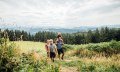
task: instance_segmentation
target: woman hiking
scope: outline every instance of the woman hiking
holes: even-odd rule
[[[62,46],[64,44],[61,33],[58,33],[57,39],[56,42],[57,49],[58,55],[59,60],[61,57],[62,61],[64,57],[64,52]],[[62,55],[60,58],[61,53]]]

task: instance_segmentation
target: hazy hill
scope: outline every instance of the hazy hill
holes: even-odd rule
[[[120,25],[111,25],[97,26],[83,26],[71,28],[66,28],[52,27],[38,27],[26,26],[22,26],[10,25],[6,25],[0,24],[0,28],[2,29],[6,29],[19,30],[24,30],[33,34],[39,31],[46,31],[57,32],[68,33],[81,32],[85,32],[89,30],[95,30],[97,28],[106,27],[106,26],[110,28],[120,28]]]

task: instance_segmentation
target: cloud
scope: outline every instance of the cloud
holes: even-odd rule
[[[3,18],[5,22],[10,23],[15,23],[18,25],[23,25],[40,26],[51,26],[68,27],[73,27],[85,25],[89,25],[94,26],[92,25],[115,24],[120,24],[120,1],[118,0],[83,0],[18,0],[20,1],[14,0],[0,0],[0,17],[2,17]]]

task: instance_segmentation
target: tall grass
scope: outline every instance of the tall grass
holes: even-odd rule
[[[17,55],[16,48],[15,50],[15,45],[14,44],[10,44],[8,43],[8,39],[6,39],[2,38],[1,40],[0,38],[0,71],[3,72],[9,72],[7,71],[11,72],[15,69],[17,68],[18,64],[17,60],[16,62]]]
[[[74,61],[68,62],[64,62],[63,65],[66,66],[71,67],[75,67],[78,69],[75,71],[82,72],[119,72],[120,70],[120,66],[119,65],[109,64],[110,63],[106,64],[104,64],[97,62],[92,61],[94,62],[88,62],[88,63],[80,60],[76,60]]]
[[[44,43],[30,42],[22,42],[24,41],[18,42],[9,42],[8,39],[3,39],[5,38],[1,39],[0,40],[0,72],[60,72],[62,67],[65,67],[69,69],[69,67],[75,68],[77,70],[74,72],[119,72],[120,70],[120,42],[114,41],[103,43],[92,44],[80,45],[69,45],[65,44],[63,47],[63,48],[65,52],[65,61],[55,60],[55,63],[48,62],[48,61],[44,55],[45,54]],[[42,57],[41,55],[42,53]],[[70,71],[72,72],[72,70]],[[26,51],[23,51],[24,50]],[[70,61],[67,61],[68,60]]]
[[[91,42],[91,44],[75,45],[68,45],[64,46],[66,47],[67,54],[66,52],[67,56],[69,56],[74,57],[70,59],[73,61],[63,63],[63,65],[71,67],[77,67],[77,71],[80,72],[119,72],[120,70],[120,42],[118,41],[116,41],[112,40],[111,42],[107,42],[92,44]]]
[[[68,45],[64,46],[67,48],[65,50],[69,51],[70,49],[74,51],[74,52],[70,54],[72,55],[76,55],[82,57],[87,57],[85,56],[90,57],[97,55],[102,56],[100,55],[108,57],[113,55],[114,54],[119,54],[120,52],[120,44],[119,40],[118,42],[114,40],[110,41],[112,42],[105,42],[101,43],[91,44],[77,45]]]
[[[33,51],[26,53],[22,53],[22,55],[19,48],[16,48],[18,47],[14,44],[16,43],[12,43],[3,38],[4,39],[0,39],[0,72],[59,72],[59,65],[49,64],[48,64],[46,59],[44,58],[38,57],[36,52],[36,55],[34,51]]]

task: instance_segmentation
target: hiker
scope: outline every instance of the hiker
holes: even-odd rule
[[[62,39],[62,36],[60,32],[58,32],[57,38],[61,37]]]
[[[47,39],[45,46],[46,51],[47,53],[47,57],[49,57],[49,50],[48,50],[50,42],[49,43],[49,39]]]
[[[51,60],[54,62],[54,57],[55,59],[56,55],[57,50],[55,44],[53,43],[53,39],[50,39],[49,51]]]
[[[63,52],[62,45],[64,44],[63,41],[62,36],[59,34],[57,37],[56,43],[58,55],[59,60],[60,58],[61,53],[62,55],[61,59],[63,60],[64,54],[64,50]]]

